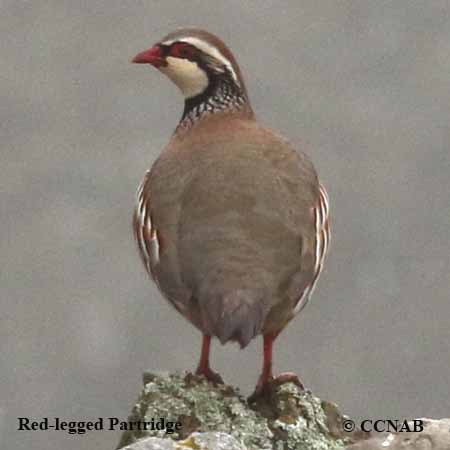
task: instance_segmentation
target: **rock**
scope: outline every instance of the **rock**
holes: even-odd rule
[[[302,390],[293,383],[273,384],[268,396],[250,405],[246,401],[235,388],[225,385],[215,385],[198,376],[174,374],[156,374],[146,373],[144,377],[144,388],[128,419],[128,423],[155,423],[163,418],[168,430],[151,428],[125,431],[117,448],[125,448],[129,450],[182,450],[186,449],[209,450],[215,449],[242,450],[304,449],[309,450],[344,450],[345,446],[368,436],[362,432],[344,433],[341,425],[344,417],[332,403],[322,401],[307,390]],[[181,425],[178,429],[174,426],[178,421]]]
[[[200,450],[245,450],[247,449],[231,436],[225,433],[215,432],[207,432],[203,433],[192,433],[188,439],[181,441],[174,441],[170,439],[158,438],[153,437],[140,440],[135,443],[123,448],[123,450]]]
[[[405,432],[391,433],[378,437],[374,437],[370,439],[356,443],[352,445],[348,446],[346,450],[450,450],[450,419],[432,420],[434,419],[421,419],[423,422],[424,427],[423,431],[417,432]],[[413,429],[413,421],[407,423],[411,424],[410,428]]]
[[[123,447],[123,450],[174,450],[178,447],[176,441],[169,439],[150,437],[151,438],[146,438],[138,441],[133,444],[129,445],[130,446]]]

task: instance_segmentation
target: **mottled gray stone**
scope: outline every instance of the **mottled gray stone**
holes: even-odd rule
[[[166,374],[149,374],[144,374],[144,388],[128,420],[133,421],[149,421],[153,418],[163,418],[174,422],[179,421],[182,425],[181,429],[169,435],[164,430],[124,431],[118,449],[126,446],[127,450],[180,449],[189,448],[193,449],[266,450],[343,450],[345,446],[361,438],[359,433],[350,434],[342,432],[342,416],[334,404],[320,400],[309,391],[302,390],[293,383],[272,384],[268,395],[249,405],[246,399],[242,397],[237,389],[224,385],[214,385],[208,382],[202,377],[192,375]],[[150,441],[149,437],[157,438]]]
[[[424,429],[420,432],[405,432],[391,433],[356,443],[352,445],[348,446],[346,450],[450,450],[450,419],[443,419],[439,420],[429,419],[423,419]],[[412,422],[408,422],[412,426]]]
[[[180,443],[187,448],[199,450],[247,450],[247,447],[240,443],[233,437],[227,433],[215,432],[198,433],[196,432],[191,435],[187,440]]]
[[[194,433],[185,440],[181,441],[174,441],[170,439],[158,438],[153,437],[140,440],[122,449],[125,450],[202,450],[247,450],[245,446],[241,445],[238,441],[228,434],[219,432],[207,432],[203,433]]]
[[[170,439],[159,438],[153,437],[142,439],[130,445],[123,448],[123,450],[175,450],[177,447],[176,442]]]

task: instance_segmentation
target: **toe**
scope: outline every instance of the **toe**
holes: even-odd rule
[[[209,369],[203,370],[197,370],[195,374],[201,376],[205,377],[207,380],[215,384],[224,384],[224,382],[221,376],[216,372],[208,368]]]

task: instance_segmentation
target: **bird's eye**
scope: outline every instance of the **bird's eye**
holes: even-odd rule
[[[193,54],[193,50],[192,46],[189,45],[184,43],[177,43],[172,46],[172,47],[170,51],[170,54],[175,57],[182,58],[188,58],[192,56]]]

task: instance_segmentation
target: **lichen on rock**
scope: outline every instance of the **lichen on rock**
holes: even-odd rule
[[[128,420],[130,422],[140,421],[148,422],[162,418],[172,423],[181,422],[181,427],[169,434],[164,430],[133,430],[124,432],[118,448],[129,446],[129,450],[172,449],[195,449],[202,450],[223,448],[243,450],[343,450],[346,444],[353,442],[352,436],[341,432],[338,423],[342,417],[334,405],[320,400],[309,391],[301,389],[293,383],[273,384],[268,395],[249,405],[237,389],[226,385],[214,385],[201,377],[190,374],[159,374],[145,373],[144,378],[144,387],[138,401],[134,407]]]

